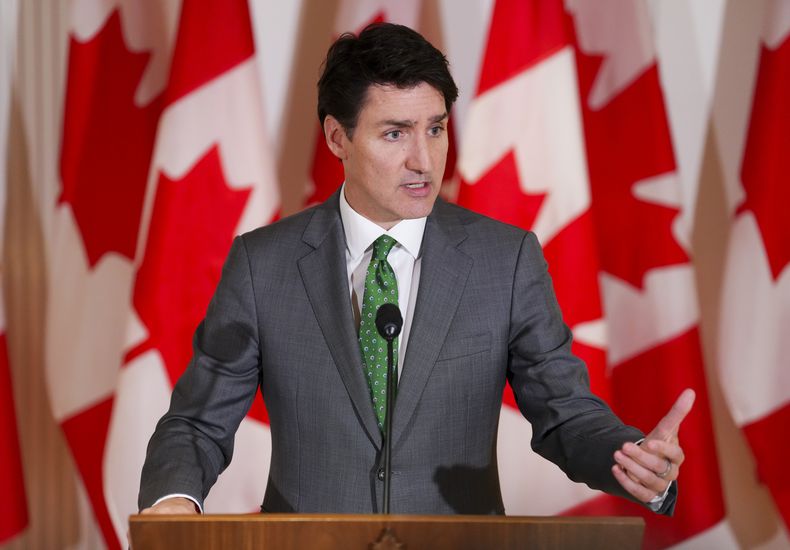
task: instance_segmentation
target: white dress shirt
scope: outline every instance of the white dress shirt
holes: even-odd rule
[[[346,240],[346,263],[349,287],[354,317],[358,328],[360,320],[360,304],[363,298],[366,272],[372,256],[374,240],[385,234],[394,238],[397,242],[388,255],[388,261],[396,276],[398,291],[398,306],[404,321],[402,331],[398,341],[398,378],[403,371],[405,353],[408,342],[420,277],[420,251],[427,218],[407,219],[401,221],[387,231],[358,213],[347,203],[344,186],[339,199],[340,213]]]

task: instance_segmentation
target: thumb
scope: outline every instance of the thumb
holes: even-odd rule
[[[648,434],[647,439],[658,439],[668,441],[673,437],[677,435],[680,424],[691,410],[696,396],[695,391],[687,387],[680,395],[667,414],[661,419],[653,430]]]

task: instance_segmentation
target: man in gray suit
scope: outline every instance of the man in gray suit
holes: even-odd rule
[[[194,338],[194,358],[175,387],[170,408],[151,439],[142,476],[139,504],[144,513],[185,513],[198,511],[216,478],[231,460],[235,431],[261,385],[270,420],[273,456],[262,511],[372,513],[382,510],[383,469],[383,400],[382,345],[370,323],[378,303],[397,302],[406,322],[399,340],[397,399],[394,408],[391,510],[396,513],[504,513],[497,470],[496,435],[505,381],[512,385],[520,410],[533,426],[532,448],[562,468],[572,480],[644,503],[660,513],[672,513],[682,455],[676,430],[693,403],[693,392],[687,390],[649,436],[623,424],[600,399],[590,393],[585,365],[570,352],[571,333],[562,320],[536,236],[437,199],[448,147],[447,122],[457,91],[443,55],[417,33],[405,27],[385,24],[370,26],[358,36],[344,35],[330,48],[319,85],[319,114],[328,146],[344,165],[345,185],[321,205],[235,239],[213,300]]]

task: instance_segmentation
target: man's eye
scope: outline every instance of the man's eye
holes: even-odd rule
[[[430,128],[429,133],[433,136],[437,136],[441,135],[444,130],[444,126],[435,126]]]
[[[402,134],[402,130],[394,130],[389,132],[388,131],[385,135],[388,139],[392,140],[396,140],[400,138]]]

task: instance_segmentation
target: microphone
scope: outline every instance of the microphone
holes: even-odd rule
[[[398,336],[402,330],[403,320],[399,308],[395,305],[390,303],[386,303],[378,308],[375,323],[379,334],[389,342]]]
[[[384,445],[384,469],[385,473],[383,493],[383,514],[390,514],[391,459],[392,449],[392,437],[393,413],[395,401],[396,375],[394,371],[393,346],[393,341],[401,332],[403,321],[399,308],[395,305],[390,303],[384,303],[377,311],[375,323],[380,335],[387,340],[387,399],[385,412]]]

